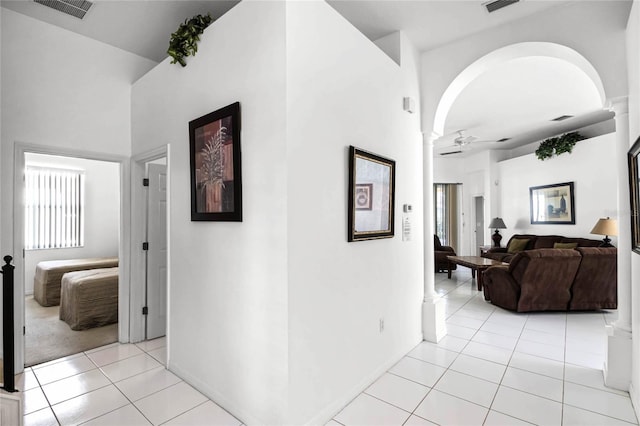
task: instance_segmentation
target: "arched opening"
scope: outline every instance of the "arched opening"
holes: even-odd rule
[[[485,115],[494,111],[510,111],[507,117],[501,118],[494,112],[495,120],[501,120],[504,125],[514,125],[504,122],[505,118],[510,119],[524,118],[526,112],[530,118],[533,107],[544,108],[549,111],[549,120],[553,118],[553,112],[561,106],[568,109],[572,107],[578,114],[584,114],[604,106],[606,99],[603,83],[593,65],[580,54],[571,48],[554,43],[542,42],[526,42],[511,45],[498,49],[482,57],[467,67],[451,82],[440,99],[434,118],[433,131],[439,136],[447,135],[456,126],[466,125],[468,130],[472,123],[478,123],[478,128],[484,125],[479,121],[484,117],[473,117],[473,121],[456,120],[458,115],[484,111]],[[473,102],[479,109],[475,111],[468,109],[469,101],[480,99],[484,102]],[[520,108],[514,110],[512,103],[527,94],[527,99],[520,99]],[[531,105],[546,101],[547,105]],[[554,105],[554,102],[563,101],[561,105]],[[492,137],[490,133],[479,137]],[[526,108],[525,114],[521,109]]]

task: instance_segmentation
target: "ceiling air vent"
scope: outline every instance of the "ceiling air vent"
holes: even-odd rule
[[[560,122],[573,117],[572,115],[563,115],[558,117],[557,117],[551,120],[552,121]]]
[[[35,2],[80,19],[83,19],[85,15],[90,8],[93,4],[92,2],[84,0],[32,0]]]
[[[489,13],[490,13],[510,5],[518,2],[520,0],[494,0],[496,1],[491,1],[483,4],[486,8]]]

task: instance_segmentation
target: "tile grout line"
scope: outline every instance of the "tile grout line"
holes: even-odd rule
[[[99,366],[98,368],[99,370],[110,383],[111,384],[106,386],[113,386],[129,403],[131,405],[141,414],[143,418],[149,422],[149,424],[153,425],[153,422],[144,415],[135,404],[116,384],[116,382],[112,381],[110,377],[105,374]],[[94,420],[123,408],[128,405],[123,405],[100,415],[92,418],[82,423],[83,424]],[[134,357],[127,357],[122,359],[106,365],[111,365],[117,362],[128,359]],[[138,345],[133,344],[139,349],[143,351],[144,354],[148,354],[145,350],[137,346]],[[130,377],[133,377],[145,373],[143,372],[134,375]],[[92,362],[96,363],[90,358]],[[126,380],[125,378],[121,380]],[[109,348],[104,349],[108,350]]]
[[[47,385],[71,378],[89,372],[96,370],[98,371],[108,380],[109,384],[97,388],[87,392],[85,392],[54,404],[57,405],[70,400],[90,393],[97,390],[103,389],[109,386],[113,386],[139,413],[150,423],[150,421],[137,407],[118,387],[114,381],[103,372],[101,368],[89,355],[90,354],[97,353],[115,347],[114,344],[110,344],[102,350],[92,350],[88,354],[87,351],[72,355],[74,357],[61,362],[69,361],[84,356],[95,366],[95,368],[65,377],[46,384]],[[29,367],[32,371],[40,389],[48,404],[48,408],[50,409],[59,426],[61,423],[59,420],[47,395],[44,391],[43,386],[34,371],[33,367]],[[91,421],[127,406],[126,405],[116,408],[100,415],[87,420],[84,423]],[[141,354],[136,354],[105,365],[111,365],[117,362],[125,360]],[[149,355],[147,351],[134,344],[132,344],[142,351],[142,354],[148,354],[152,359],[156,359],[151,355]],[[59,362],[57,362],[40,368],[44,368],[56,365]],[[132,377],[142,374],[148,370],[134,375]],[[160,347],[153,350],[160,349]]]

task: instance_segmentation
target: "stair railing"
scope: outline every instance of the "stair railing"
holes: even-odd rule
[[[13,258],[7,255],[3,258],[6,264],[2,266],[3,304],[3,380],[3,389],[8,392],[16,392],[15,385],[15,363],[14,338],[14,266],[10,264]]]

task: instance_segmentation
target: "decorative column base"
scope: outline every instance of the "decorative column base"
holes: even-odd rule
[[[423,339],[430,342],[437,343],[447,334],[445,319],[446,319],[444,301],[438,296],[424,300],[422,308],[422,319]]]
[[[613,325],[607,325],[605,328],[608,334],[607,357],[605,361],[603,370],[604,376],[604,381],[606,386],[617,390],[628,391],[631,381],[632,359],[632,336],[631,332],[618,328]]]

